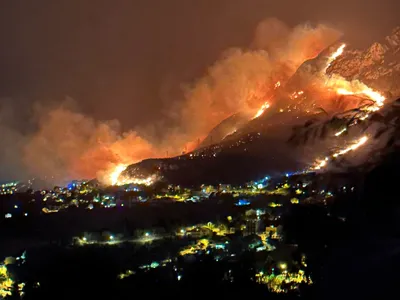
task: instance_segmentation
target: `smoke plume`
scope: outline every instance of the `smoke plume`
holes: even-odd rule
[[[263,103],[271,100],[277,81],[284,82],[292,76],[303,62],[315,57],[323,50],[337,40],[342,35],[339,31],[322,24],[315,26],[305,24],[290,28],[285,24],[277,19],[272,18],[265,20],[258,25],[250,49],[229,49],[225,51],[219,60],[210,67],[206,75],[198,80],[191,86],[187,86],[185,92],[185,101],[176,110],[180,113],[175,113],[179,119],[179,126],[171,137],[167,136],[166,142],[182,149],[182,145],[188,142],[192,145],[196,145],[195,141],[199,138],[204,138],[207,133],[223,120],[235,113],[240,112],[248,115],[250,119]],[[186,146],[186,150],[193,150]]]
[[[83,179],[90,179],[96,176],[101,177],[101,173],[118,164],[129,164],[156,155],[156,151],[150,143],[140,137],[135,131],[121,132],[118,120],[100,122],[73,110],[67,104],[63,104],[46,112],[41,112],[38,131],[30,137],[24,148],[24,159],[25,163],[33,174],[39,174],[43,176],[53,176],[57,182],[74,178]]]

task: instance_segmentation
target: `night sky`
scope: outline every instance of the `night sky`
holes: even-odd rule
[[[207,67],[217,60],[223,50],[233,46],[247,47],[252,39],[256,25],[266,17],[276,17],[292,26],[307,21],[332,24],[342,29],[354,43],[364,45],[386,33],[397,24],[400,3],[396,0],[367,1],[363,0],[315,1],[219,0],[134,0],[130,1],[116,0],[111,1],[53,0],[24,1],[19,0],[0,0],[0,98],[12,99],[18,104],[36,101],[59,101],[67,95],[77,100],[85,113],[100,119],[119,119],[125,128],[146,123],[159,117],[167,102],[180,97],[180,83],[190,82],[204,73]]]

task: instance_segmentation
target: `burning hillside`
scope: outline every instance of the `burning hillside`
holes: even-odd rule
[[[400,26],[393,30],[391,34],[385,37],[382,41],[374,43],[365,51],[348,49],[329,66],[327,70],[328,74],[338,74],[347,80],[357,79],[374,89],[378,90],[389,95],[391,99],[400,96]]]
[[[250,49],[230,48],[209,68],[204,76],[182,89],[181,99],[167,103],[161,110],[165,111],[165,118],[149,124],[143,124],[139,127],[124,133],[118,121],[98,121],[64,104],[53,108],[45,106],[38,111],[39,119],[38,129],[27,137],[21,152],[24,161],[33,176],[41,178],[53,178],[53,184],[74,178],[97,178],[106,184],[114,184],[116,175],[123,167],[148,158],[159,158],[175,156],[192,151],[205,139],[209,132],[224,120],[235,114],[243,116],[243,124],[273,107],[274,95],[280,84],[284,85],[304,61],[311,59],[339,38],[340,32],[325,25],[301,25],[291,28],[274,19],[268,19],[258,26],[255,37]]]
[[[327,113],[335,113],[358,106],[366,99],[372,102],[372,106],[366,107],[362,118],[367,118],[370,112],[379,109],[386,98],[378,92],[383,90],[388,97],[395,96],[400,90],[386,86],[382,89],[373,79],[378,77],[387,83],[389,77],[398,73],[397,63],[399,30],[397,30],[381,44],[375,44],[365,52],[357,51],[339,43],[340,32],[323,25],[314,26],[301,25],[291,29],[277,20],[270,19],[261,23],[257,29],[251,50],[233,49],[226,51],[218,61],[209,68],[206,75],[184,89],[184,100],[168,105],[167,116],[173,125],[164,120],[126,132],[121,132],[119,123],[115,121],[99,122],[65,106],[58,107],[42,112],[38,131],[30,137],[24,148],[23,158],[33,174],[40,176],[51,174],[56,182],[63,179],[96,177],[105,184],[123,184],[131,182],[151,184],[167,171],[171,174],[182,169],[183,161],[187,174],[194,157],[208,157],[214,161],[243,160],[243,168],[254,169],[255,164],[266,172],[270,169],[282,170],[312,166],[321,168],[328,162],[326,158],[317,161],[310,156],[325,152],[322,144],[312,150],[296,153],[292,148],[283,156],[285,142],[291,127],[301,120],[311,117],[322,107]],[[202,172],[207,175],[224,171],[224,164],[220,163],[217,169],[202,170],[202,164],[195,168],[196,172]],[[351,143],[331,155],[338,154],[346,149],[365,142],[366,138],[359,137]],[[272,144],[277,154],[268,155]],[[140,165],[134,164],[144,160]]]
[[[336,113],[351,108],[359,107],[364,100],[370,101],[367,105],[361,106],[361,113],[349,126],[355,126],[369,117],[371,113],[380,109],[384,104],[386,99],[384,95],[370,87],[358,79],[353,79],[334,72],[334,67],[338,68],[337,60],[346,55],[346,44],[335,44],[316,58],[303,64],[295,74],[287,81],[286,85],[277,80],[269,95],[268,101],[264,102],[248,122],[243,122],[243,117],[238,122],[237,116],[229,122],[233,129],[231,133],[221,135],[216,127],[211,134],[218,135],[221,142],[173,159],[155,162],[159,169],[170,181],[182,182],[182,178],[179,173],[187,175],[193,173],[193,181],[186,179],[190,184],[208,181],[224,181],[235,182],[235,179],[246,180],[265,174],[266,170],[270,172],[294,171],[303,169],[318,170],[326,167],[332,159],[342,156],[363,146],[368,140],[368,135],[355,136],[344,142],[337,140],[337,148],[330,145],[322,145],[313,148],[312,155],[330,150],[328,155],[320,159],[312,159],[302,151],[285,149],[283,136],[288,136],[288,129],[292,126],[315,114],[317,107],[322,107]],[[141,169],[139,163],[134,170],[130,167],[124,172],[124,176],[134,178]],[[333,135],[333,139],[340,137],[346,129],[340,129]],[[220,132],[230,132],[225,123]],[[212,136],[207,139],[212,142]],[[275,154],[274,150],[279,149]]]

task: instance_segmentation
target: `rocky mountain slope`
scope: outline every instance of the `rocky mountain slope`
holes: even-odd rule
[[[373,44],[366,50],[355,50],[350,47],[336,60],[335,60],[327,70],[328,73],[336,73],[347,79],[357,79],[363,82],[369,86],[384,93],[388,94],[389,98],[396,98],[400,97],[400,27],[396,27],[391,34],[380,41]]]

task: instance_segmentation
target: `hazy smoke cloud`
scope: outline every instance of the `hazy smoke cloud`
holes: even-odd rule
[[[254,40],[249,49],[228,49],[215,64],[210,67],[206,75],[190,85],[186,85],[183,92],[185,100],[179,103],[172,104],[168,115],[178,125],[167,129],[158,125],[148,126],[153,129],[140,129],[136,131],[122,132],[118,120],[100,122],[82,114],[65,103],[51,109],[42,107],[36,111],[38,129],[32,134],[22,135],[4,123],[0,123],[0,131],[8,140],[8,144],[12,145],[9,151],[3,149],[2,159],[16,165],[20,162],[19,157],[23,157],[23,163],[26,167],[25,174],[33,174],[40,177],[53,176],[56,182],[68,179],[102,177],[110,168],[120,163],[129,164],[151,157],[180,154],[184,150],[190,150],[197,145],[197,141],[204,138],[212,128],[231,115],[238,112],[248,113],[249,119],[259,107],[272,96],[274,85],[278,80],[283,81],[287,80],[305,60],[313,58],[341,35],[338,31],[323,25],[312,26],[302,25],[292,28],[275,19],[269,19],[260,23],[256,30]],[[156,137],[154,133],[161,130],[164,134]]]
[[[266,19],[258,25],[253,42],[250,49],[230,49],[226,51],[220,60],[210,67],[206,76],[200,79],[192,86],[186,89],[186,100],[178,110],[178,116],[180,120],[179,132],[185,132],[186,141],[190,141],[192,145],[195,139],[204,137],[207,133],[224,119],[233,114],[239,112],[247,113],[251,118],[264,102],[271,100],[275,84],[279,81],[284,82],[289,79],[303,62],[316,56],[323,50],[338,39],[342,35],[339,31],[321,24],[314,27],[308,24],[296,26],[293,30],[277,19]],[[181,140],[175,134],[175,141]]]
[[[96,176],[101,176],[101,172],[110,168],[119,163],[128,164],[154,156],[156,152],[153,146],[132,131],[121,133],[119,121],[115,120],[100,122],[75,111],[70,108],[71,100],[57,107],[48,111],[39,110],[40,116],[38,131],[30,137],[23,150],[25,163],[33,174],[39,174],[43,176],[54,176],[55,182],[75,178],[83,178],[90,179]]]

